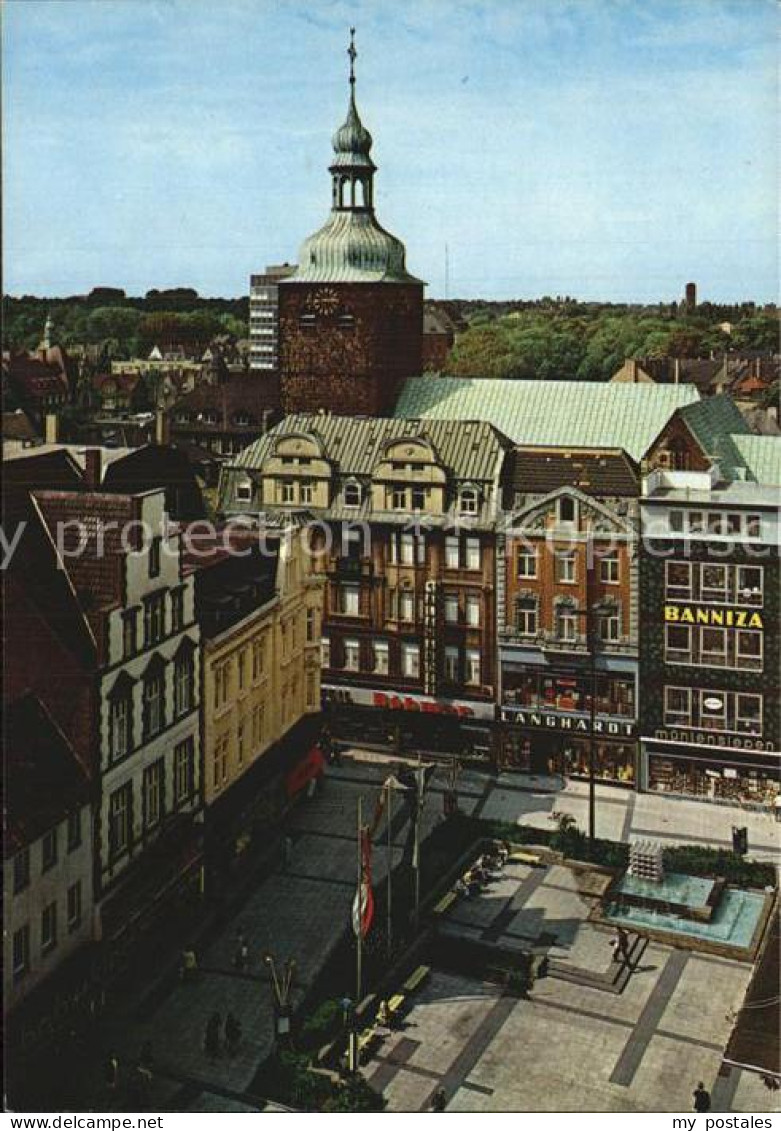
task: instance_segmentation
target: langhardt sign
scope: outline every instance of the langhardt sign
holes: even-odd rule
[[[552,730],[587,735],[592,733],[589,718],[573,714],[547,712],[510,707],[502,707],[502,721],[529,728]],[[632,739],[636,736],[636,722],[601,718],[597,717],[594,721],[593,733],[598,736]]]

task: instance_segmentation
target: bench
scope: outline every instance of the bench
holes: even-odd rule
[[[404,984],[403,989],[408,993],[412,993],[423,983],[430,973],[430,966],[421,965],[413,972]]]
[[[441,915],[448,911],[449,909],[457,899],[457,893],[451,890],[443,896],[441,900],[436,905],[433,910],[435,915]]]
[[[388,1002],[388,1010],[391,1015],[394,1015],[400,1011],[404,1004],[406,998],[401,994],[396,994],[391,997]]]
[[[540,857],[535,854],[524,852],[517,852],[511,854],[508,858],[508,863],[514,863],[527,864],[532,866],[536,866],[540,864]]]

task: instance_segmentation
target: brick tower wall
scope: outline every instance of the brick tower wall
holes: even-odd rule
[[[402,383],[407,377],[419,375],[422,369],[423,286],[415,284],[282,284],[279,289],[281,407],[285,413],[326,410],[341,415],[383,416],[391,414]]]

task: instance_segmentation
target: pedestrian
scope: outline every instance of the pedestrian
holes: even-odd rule
[[[225,1023],[225,1046],[229,1055],[234,1055],[242,1037],[242,1030],[241,1023],[232,1013],[228,1013]]]
[[[693,1110],[698,1113],[704,1113],[710,1111],[711,1105],[711,1098],[710,1093],[704,1088],[704,1082],[700,1081],[693,1093],[693,1097],[694,1103]]]
[[[210,1016],[205,1029],[204,1048],[208,1056],[215,1057],[219,1055],[220,1049],[220,1040],[221,1018],[220,1013],[216,1012]]]
[[[447,1096],[444,1088],[439,1087],[435,1092],[432,1098],[431,1105],[431,1111],[437,1113],[445,1112],[447,1105]]]
[[[112,1051],[106,1061],[104,1069],[104,1076],[106,1087],[111,1091],[116,1090],[119,1079],[119,1060],[117,1054]]]
[[[180,965],[180,977],[184,983],[195,981],[197,975],[198,966],[196,953],[192,947],[190,945],[182,951]]]
[[[617,926],[617,934],[618,954],[625,962],[629,963],[629,934],[622,926]]]
[[[380,1003],[376,1017],[377,1024],[386,1028],[390,1026],[390,1013],[387,1001],[383,999]]]

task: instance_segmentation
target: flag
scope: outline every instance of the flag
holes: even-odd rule
[[[353,903],[352,914],[353,930],[356,936],[360,935],[363,939],[367,935],[373,919],[374,909],[374,900],[372,886],[371,863],[371,841],[369,829],[365,827],[361,832],[361,847],[362,873],[360,886],[355,895]]]

